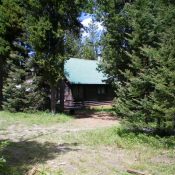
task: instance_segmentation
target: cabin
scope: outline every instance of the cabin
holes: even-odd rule
[[[102,72],[98,70],[98,63],[100,63],[96,60],[90,60],[74,58],[71,58],[65,62],[64,66],[65,78],[63,86],[62,84],[63,91],[61,91],[60,96],[60,104],[61,104],[65,105],[63,106],[64,110],[79,109],[88,107],[92,106],[111,105],[112,101],[114,97],[114,92],[111,85],[106,82],[107,78]]]

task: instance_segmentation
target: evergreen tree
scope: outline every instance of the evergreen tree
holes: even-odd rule
[[[78,34],[78,36],[70,33],[68,33],[66,37],[65,48],[65,52],[68,53],[69,56],[67,57],[78,57],[79,59],[80,55],[79,52],[80,54],[81,42],[81,38]]]
[[[81,32],[81,38],[80,36],[78,37],[72,36],[70,39],[70,50],[74,50],[72,56],[75,57],[79,58],[92,60],[96,60],[98,56],[98,54],[101,50],[100,46],[101,32],[100,30],[99,32],[98,25],[95,23],[98,22],[94,19],[93,19],[88,26],[89,27],[85,27]]]
[[[95,60],[97,57],[96,58],[96,53],[92,43],[88,37],[83,40],[85,41],[82,41],[80,45],[80,49],[78,53],[79,54],[79,58],[87,59],[91,60]]]
[[[24,111],[26,102],[25,95],[25,90],[24,81],[26,74],[24,67],[23,67],[24,65],[21,60],[22,60],[20,56],[15,54],[14,54],[12,55],[11,56],[11,60],[8,60],[8,75],[5,84],[3,88],[4,100],[3,105],[3,109],[8,110],[12,112]]]
[[[96,21],[92,16],[92,20],[87,28],[87,36],[84,38],[82,38],[82,45],[80,49],[81,57],[84,58],[93,60],[97,59],[98,55],[99,46],[100,36],[100,32],[98,31],[98,27],[96,23]]]
[[[45,85],[42,79],[42,76],[34,75],[33,74],[31,81],[30,79],[26,80],[24,84],[25,88],[25,100],[26,98],[25,109],[23,110],[28,111],[36,111],[41,110],[43,111],[49,109],[51,108],[48,108],[48,99],[47,97],[48,95],[46,91],[47,90]]]
[[[38,67],[34,61],[31,57],[26,60],[25,65],[26,76],[24,81],[23,83],[25,87],[25,97],[26,101],[25,106],[25,111],[32,111],[30,112],[41,110],[46,110],[51,109],[47,106],[49,106],[48,99],[49,94],[48,93],[48,89],[44,81],[41,70]]]
[[[16,53],[12,52],[10,55],[11,59],[7,61],[8,69],[7,77],[3,88],[4,99],[3,104],[3,109],[13,112],[26,111],[46,110],[46,104],[47,94],[44,88],[45,87],[42,78],[42,76],[39,76],[39,73],[32,60],[32,59],[27,56],[28,51],[26,50],[25,45],[20,42],[18,42],[16,48]],[[18,51],[17,53],[17,49],[18,47]]]
[[[122,71],[127,70],[125,69],[130,69],[129,64],[130,64],[130,60],[126,52],[129,48],[126,38],[128,34],[131,30],[130,26],[128,22],[128,18],[127,13],[124,12],[123,9],[126,3],[127,2],[119,0],[113,1],[108,0],[106,1],[98,0],[96,4],[97,8],[97,12],[96,12],[99,17],[98,18],[102,21],[105,28],[105,31],[103,36],[102,37],[102,46],[103,48],[102,53],[102,57],[103,61],[101,63],[100,67],[103,72],[108,76],[108,81],[114,84],[116,84],[116,79],[122,83],[126,81],[126,79],[123,74]]]
[[[126,118],[135,126],[144,126],[153,127],[155,126],[159,129],[167,129],[173,127],[172,122],[174,119],[174,73],[174,52],[172,48],[174,45],[174,35],[170,32],[173,32],[174,24],[174,4],[169,1],[157,0],[159,1],[140,0],[136,0],[133,2],[127,3],[126,2],[117,1],[109,3],[103,10],[105,9],[105,24],[107,29],[107,33],[105,37],[105,41],[106,45],[104,49],[104,58],[102,66],[103,70],[109,77],[115,85],[117,98],[115,107],[118,115]]]
[[[154,115],[158,118],[158,125],[160,128],[167,129],[175,129],[175,75],[175,53],[174,49],[175,45],[175,11],[174,13],[175,4],[174,2],[170,3],[169,2],[165,2],[165,7],[162,7],[163,12],[161,14],[162,21],[164,21],[164,31],[161,35],[161,45],[160,49],[156,55],[157,61],[159,64],[152,77],[152,83],[154,84],[155,88],[154,92],[151,97],[152,102],[153,100],[152,110],[154,111]]]
[[[18,37],[22,36],[23,30],[22,30],[24,11],[22,7],[22,2],[19,0],[3,0],[5,1],[0,1],[0,45],[0,110],[2,106],[3,96],[2,90],[3,88],[5,79],[8,72],[8,70],[7,61],[11,59],[10,56],[9,57],[11,51],[15,51],[14,45],[13,44]]]
[[[77,20],[80,15],[82,6],[87,3],[85,1],[59,0],[60,1],[54,0],[41,0],[37,1],[29,1],[28,6],[29,12],[28,10],[28,15],[26,25],[27,30],[29,34],[29,39],[32,46],[36,52],[35,60],[36,62],[42,70],[43,76],[45,80],[49,85],[51,90],[51,109],[54,114],[57,107],[55,107],[56,103],[56,89],[58,85],[64,77],[64,73],[63,68],[64,62],[68,57],[69,53],[67,53],[66,46],[66,35],[69,31],[69,33],[79,33],[81,27],[81,23]]]

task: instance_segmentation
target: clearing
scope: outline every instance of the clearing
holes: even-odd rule
[[[3,154],[11,171],[16,172],[14,175],[30,174],[35,175],[101,175],[129,175],[126,170],[132,169],[154,175],[173,175],[175,171],[175,146],[174,137],[170,138],[162,138],[131,133],[124,132],[121,128],[120,121],[109,112],[90,112],[86,111],[78,114],[76,119],[63,114],[54,116],[46,113],[29,114],[19,113],[13,114],[5,112],[0,112],[0,141],[4,140],[8,140],[7,146],[3,149]]]

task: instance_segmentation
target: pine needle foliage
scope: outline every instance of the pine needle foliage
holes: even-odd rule
[[[80,16],[83,5],[87,6],[86,5],[86,1],[78,0],[74,1],[70,0],[41,0],[37,1],[28,1],[27,5],[28,13],[26,23],[26,29],[28,34],[29,41],[36,53],[35,60],[39,67],[42,71],[43,76],[45,80],[50,87],[51,95],[51,109],[54,114],[56,111],[56,92],[57,86],[61,84],[61,82],[64,78],[64,62],[68,59],[69,53],[67,49],[67,38],[68,34],[73,34],[78,35],[81,27],[82,27],[80,22],[77,18]]]
[[[174,30],[175,26],[175,10],[174,12],[175,5],[173,1],[166,1],[160,0],[156,1],[144,0],[137,0],[133,1],[113,1],[105,7],[101,2],[102,9],[104,13],[105,24],[107,31],[104,39],[105,45],[104,44],[103,62],[101,66],[102,70],[107,74],[109,78],[113,83],[116,89],[116,101],[115,105],[116,113],[120,116],[127,119],[134,127],[147,127],[156,129],[167,130],[175,129],[175,78],[175,56],[174,52],[175,42]]]
[[[16,55],[8,61],[8,67],[9,67],[8,71],[8,75],[3,88],[4,100],[3,104],[3,108],[4,110],[8,110],[12,112],[23,111],[25,107],[26,100],[25,95],[25,90],[24,81],[26,74],[25,70],[21,62],[21,58],[17,55]]]

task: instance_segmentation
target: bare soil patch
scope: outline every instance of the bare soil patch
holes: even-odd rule
[[[95,112],[97,113],[91,112],[80,112],[75,115],[76,119],[72,122],[72,125],[76,127],[77,128],[94,129],[100,128],[103,127],[107,127],[115,125],[119,123],[119,122],[118,118],[110,113],[104,112]]]
[[[29,125],[18,123],[13,124],[9,126],[5,130],[1,131],[0,136],[0,140],[5,140],[20,141],[33,139],[41,136],[53,133],[57,133],[62,134],[68,132],[76,132],[86,130],[96,129],[98,128],[109,127],[118,124],[119,122],[116,117],[112,115],[109,113],[104,113],[97,112],[99,113],[84,114],[86,113],[81,114],[79,113],[75,115],[75,119],[65,123],[56,123],[50,126],[36,125],[37,124],[31,125]]]

